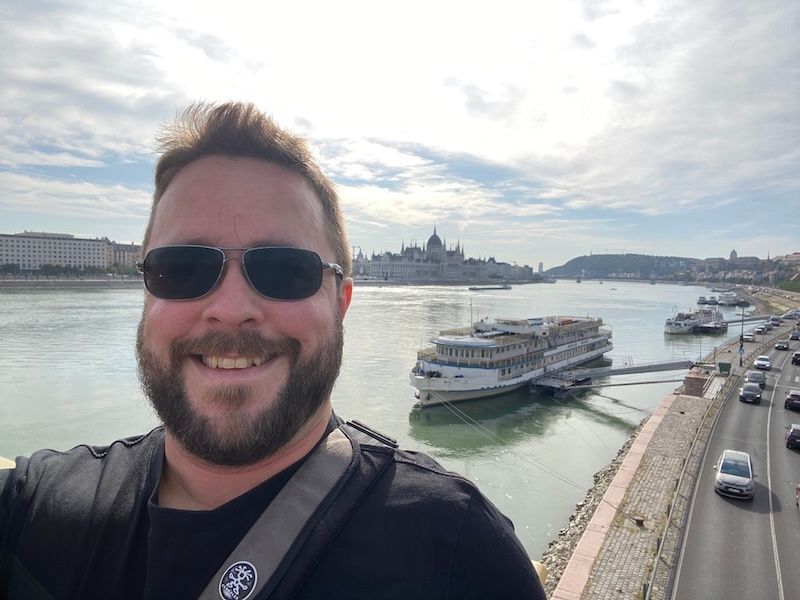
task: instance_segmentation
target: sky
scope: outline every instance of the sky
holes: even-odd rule
[[[368,254],[426,242],[434,227],[449,248],[460,242],[468,256],[552,268],[580,255],[622,252],[692,257],[773,256],[800,251],[800,3],[783,0],[483,1],[329,2],[157,1],[6,0],[0,8],[0,232],[49,231],[140,243],[151,203],[156,131],[192,102],[252,101],[283,126],[307,138],[323,169],[338,185],[352,247]]]

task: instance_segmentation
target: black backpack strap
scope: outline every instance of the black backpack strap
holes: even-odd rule
[[[361,456],[357,470],[340,491],[337,497],[319,517],[300,552],[298,552],[272,595],[259,595],[258,600],[286,600],[297,597],[311,573],[337,535],[346,525],[347,521],[382,475],[394,464],[395,449],[398,445],[394,440],[371,429],[362,423],[351,421],[340,425],[340,429],[351,441]]]
[[[285,598],[302,584],[304,575],[313,566],[367,490],[391,462],[397,443],[360,423],[343,424],[328,435],[307,458],[240,541],[203,591],[199,600],[254,600],[258,598]],[[377,450],[378,460],[370,460],[368,466],[362,465],[361,442]]]
[[[283,573],[294,548],[300,548],[314,526],[314,517],[330,505],[357,468],[360,457],[358,448],[337,428],[313,451],[251,527],[211,580],[199,598],[203,600],[241,600],[254,597],[262,591],[269,594]]]

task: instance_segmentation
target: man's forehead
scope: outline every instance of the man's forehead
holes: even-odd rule
[[[181,237],[180,243],[190,243],[189,239],[211,243],[223,243],[208,237],[237,238],[242,240],[235,244],[279,243],[292,241],[300,235],[306,237],[324,234],[325,220],[321,202],[311,184],[302,176],[280,166],[254,159],[210,157],[188,165],[177,174],[165,191],[156,208],[153,237]]]

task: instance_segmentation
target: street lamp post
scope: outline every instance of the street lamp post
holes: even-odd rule
[[[743,306],[741,309],[741,330],[740,335],[739,358],[739,366],[742,367],[743,361],[744,347],[743,343],[744,341],[743,336],[744,320],[745,312]]]

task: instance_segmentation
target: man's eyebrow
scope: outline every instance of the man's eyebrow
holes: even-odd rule
[[[244,248],[267,247],[285,247],[300,248],[297,244],[279,239],[266,240],[264,239],[258,240],[246,246],[222,246],[211,243],[205,239],[197,237],[193,237],[179,242],[174,242],[168,245],[183,245],[202,246],[218,248]]]

